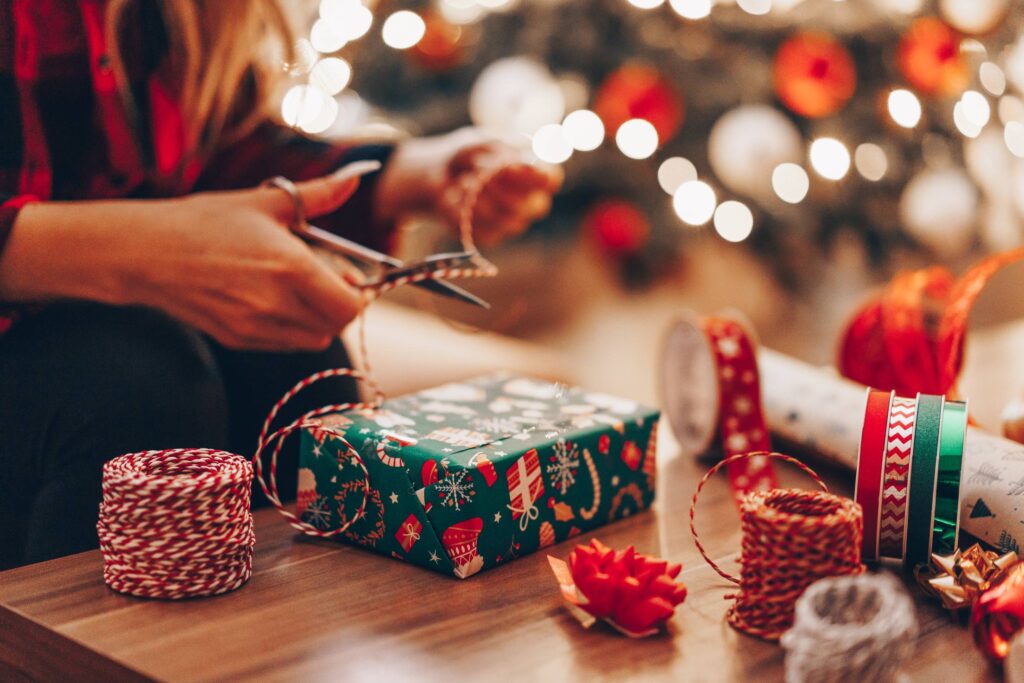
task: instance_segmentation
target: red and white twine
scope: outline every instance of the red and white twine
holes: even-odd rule
[[[242,456],[209,449],[178,449],[124,454],[106,463],[103,469],[103,496],[97,527],[104,564],[104,581],[115,591],[143,597],[173,599],[214,595],[234,590],[246,582],[251,574],[255,538],[250,503],[253,471],[248,461]]]
[[[209,449],[178,449],[125,454],[106,463],[103,470],[103,497],[97,527],[104,564],[104,581],[115,591],[143,597],[171,599],[214,595],[235,590],[251,577],[255,538],[251,509],[251,489],[254,474],[271,503],[285,516],[293,527],[313,536],[330,537],[343,533],[363,516],[370,494],[369,476],[359,453],[344,438],[315,421],[315,417],[352,409],[377,408],[384,395],[373,377],[368,359],[365,327],[360,319],[360,345],[365,368],[363,373],[344,368],[321,371],[299,382],[276,403],[264,423],[252,465],[243,456]],[[276,482],[277,463],[285,438],[298,431],[309,431],[318,439],[330,438],[339,446],[338,459],[347,458],[362,470],[362,500],[354,515],[327,532],[306,523],[282,504]],[[372,401],[332,404],[309,411],[293,422],[272,432],[271,427],[280,410],[299,392],[322,379],[346,376],[365,382],[375,395]],[[430,279],[463,279],[495,276],[497,269],[478,254],[472,267],[441,261],[369,289],[370,301],[397,287]],[[477,175],[467,187],[459,224],[461,241],[465,250],[477,254],[472,239],[472,212],[481,191],[494,172]],[[268,477],[264,480],[262,458],[271,449]]]
[[[689,511],[691,532],[700,554],[720,576],[739,586],[738,592],[724,597],[736,600],[727,613],[727,619],[734,627],[750,635],[775,641],[792,626],[796,602],[808,586],[824,577],[860,574],[865,569],[860,561],[862,522],[860,507],[851,500],[829,493],[825,484],[815,472],[795,458],[774,452],[755,452],[727,457],[710,469],[698,484]],[[775,489],[750,493],[741,504],[741,576],[737,578],[725,572],[707,555],[695,529],[695,511],[699,495],[705,484],[719,469],[741,460],[755,457],[775,458],[795,465],[809,475],[824,490]]]

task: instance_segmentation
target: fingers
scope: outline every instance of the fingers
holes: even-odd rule
[[[302,304],[307,306],[317,315],[321,316],[327,329],[339,331],[346,326],[361,312],[367,301],[365,295],[338,275],[331,267],[315,257],[310,259],[307,265],[296,272],[296,294]]]
[[[339,208],[355,193],[359,185],[359,178],[338,173],[295,183],[295,187],[302,204],[306,217],[311,218],[331,213]],[[288,192],[278,188],[264,188],[260,190],[266,206],[277,219],[287,224],[295,220],[297,212],[295,204]]]

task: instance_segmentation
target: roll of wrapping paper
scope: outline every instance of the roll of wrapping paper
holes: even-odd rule
[[[761,348],[758,359],[761,373],[764,410],[770,430],[777,436],[806,449],[808,453],[852,470],[857,466],[858,445],[863,424],[865,387],[840,377],[833,370],[814,366],[774,351]],[[1024,446],[973,427],[967,427],[964,444],[958,513],[962,530],[996,548],[1018,549],[1018,537],[1024,530]],[[947,489],[939,485],[940,494]]]

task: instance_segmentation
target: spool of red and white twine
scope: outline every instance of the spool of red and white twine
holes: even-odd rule
[[[792,626],[796,603],[807,587],[821,578],[860,574],[865,570],[860,560],[862,520],[860,507],[851,500],[829,493],[827,487],[815,472],[795,458],[774,452],[755,452],[725,458],[709,470],[698,485],[690,506],[690,528],[696,545],[703,558],[720,576],[739,586],[738,592],[724,597],[736,600],[727,613],[728,622],[742,632],[768,640],[776,640]],[[742,529],[741,576],[737,578],[725,572],[707,554],[695,530],[695,509],[700,492],[707,481],[720,469],[743,459],[755,457],[772,458],[793,464],[805,472],[821,487],[822,491],[779,489],[751,492],[742,502],[740,508]]]
[[[250,503],[253,472],[249,462],[242,456],[209,449],[179,449],[125,454],[106,463],[103,469],[103,496],[97,527],[104,564],[104,580],[112,590],[141,597],[172,599],[214,595],[234,590],[246,582],[251,574],[255,538]]]
[[[341,437],[311,420],[320,415],[353,409],[378,407],[384,395],[374,378],[368,360],[365,326],[360,318],[359,340],[366,373],[343,369],[324,370],[299,382],[273,407],[264,424],[252,466],[244,456],[208,449],[177,449],[126,454],[110,460],[103,468],[103,495],[97,527],[104,564],[104,581],[112,590],[140,597],[171,599],[217,595],[241,587],[251,576],[255,537],[250,507],[252,479],[255,475],[268,498],[293,526],[307,534],[325,537],[341,534],[362,516],[370,493],[369,479],[359,453]],[[345,451],[338,456],[351,458],[364,470],[363,500],[353,516],[336,529],[325,532],[303,522],[282,504],[276,482],[277,461],[286,437],[302,429],[337,440]],[[372,401],[329,405],[310,411],[286,426],[271,433],[271,425],[284,405],[301,390],[323,379],[347,375],[367,383],[374,394]],[[429,279],[456,279],[493,277],[498,270],[479,255],[472,267],[442,263],[368,289],[372,300],[396,287]],[[464,250],[477,253],[472,240],[472,213],[477,197],[494,173],[479,174],[467,188],[465,201],[460,217],[460,235]],[[274,443],[267,481],[263,477],[261,457]]]

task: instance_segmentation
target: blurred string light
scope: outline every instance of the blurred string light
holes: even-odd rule
[[[1024,121],[1024,101],[1012,95],[1006,95],[1000,98],[998,105],[998,114],[1000,121],[1005,124],[1011,121]]]
[[[658,182],[662,189],[669,195],[673,195],[680,186],[684,183],[698,178],[697,170],[692,162],[682,157],[670,157],[662,162],[658,170]]]
[[[805,198],[809,189],[809,178],[805,170],[798,164],[788,162],[777,165],[773,171],[771,180],[773,190],[780,199],[791,204],[797,204]]]
[[[348,42],[344,32],[335,28],[331,23],[321,18],[314,23],[310,34],[310,42],[313,48],[321,53],[332,53],[341,50]]]
[[[922,111],[921,103],[913,93],[906,89],[895,89],[890,92],[887,102],[888,111],[893,121],[900,126],[908,129],[916,126],[921,119]]]
[[[714,191],[707,183],[697,180],[693,180],[682,183],[673,195],[673,208],[681,220],[689,225],[698,226],[705,224],[712,218],[716,207],[716,199]]]
[[[859,173],[866,179],[873,182],[883,179],[888,169],[888,161],[885,152],[879,145],[872,143],[861,143],[856,149],[854,155],[854,163]]]
[[[847,173],[850,167],[850,155],[845,145],[837,139],[824,137],[813,141],[810,147],[809,154],[811,165],[818,174],[827,179],[837,181],[843,178]]]
[[[1004,141],[1007,147],[1012,154],[1018,157],[1024,158],[1024,124],[1018,121],[1009,121],[1004,128]]]
[[[770,12],[772,8],[772,0],[737,0],[737,4],[743,11],[756,16],[764,15]]]
[[[649,121],[642,119],[630,119],[622,124],[616,133],[616,143],[621,152],[627,157],[639,160],[648,158],[656,151],[659,143],[657,131]]]
[[[417,13],[407,10],[401,10],[392,14],[386,19],[382,28],[382,38],[385,44],[395,49],[407,49],[416,45],[425,35],[426,27],[424,20]]]
[[[979,68],[979,79],[982,85],[988,92],[997,97],[1004,94],[1006,87],[1006,78],[1004,73],[1000,67],[992,62],[983,62]]]
[[[710,15],[712,4],[711,0],[669,0],[671,8],[680,16],[686,19],[695,20],[703,19]]]
[[[312,68],[309,78],[310,84],[320,89],[330,95],[335,95],[342,91],[350,82],[352,74],[351,67],[347,61],[336,57],[330,57],[321,60]]]
[[[603,123],[599,117],[592,111],[583,109],[574,111],[568,114],[562,122],[562,127],[564,135],[573,148],[579,151],[591,151],[596,149],[604,142],[605,131]]]
[[[751,210],[741,202],[733,200],[728,200],[720,204],[714,212],[714,226],[718,234],[724,239],[731,242],[740,242],[744,240],[751,234],[753,227],[753,216]]]
[[[543,126],[537,130],[532,139],[532,151],[540,160],[548,163],[557,164],[567,161],[573,155],[573,147],[567,137],[561,125],[552,123]]]
[[[331,30],[342,37],[346,41],[354,41],[364,36],[370,30],[373,20],[373,13],[358,0],[322,0],[319,6],[320,19]],[[313,41],[315,47],[317,42]]]
[[[654,9],[664,4],[664,0],[628,0],[629,4],[639,9],[646,10]]]
[[[289,89],[282,102],[282,117],[287,125],[298,128],[309,133],[319,133],[324,131],[332,125],[337,116],[338,110],[337,102],[325,92],[319,88],[309,85],[297,85]]]
[[[986,97],[979,92],[972,90],[967,90],[961,96],[959,103],[965,120],[980,131],[988,122],[990,118],[990,106]]]

